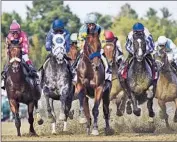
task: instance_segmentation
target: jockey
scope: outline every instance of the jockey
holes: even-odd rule
[[[155,52],[159,51],[158,50],[158,47],[165,47],[165,51],[167,52],[168,59],[171,64],[175,69],[177,73],[177,48],[176,46],[171,39],[167,38],[164,36],[159,36],[158,40],[155,42]]]
[[[59,34],[63,36],[64,36],[65,41],[65,45],[66,53],[68,53],[70,49],[70,35],[69,31],[64,28],[65,25],[64,24],[62,20],[60,19],[55,19],[52,24],[52,28],[51,29],[48,33],[46,38],[46,42],[45,47],[47,51],[51,51],[53,43],[53,40],[52,42],[54,35]],[[70,58],[66,56],[65,57],[66,60],[65,60],[68,66],[69,71],[72,72],[72,70],[70,66],[69,60]],[[47,57],[47,60],[50,56],[50,53]],[[43,70],[44,71],[42,68],[42,74],[44,73]]]
[[[147,56],[150,61],[151,61],[152,65],[153,79],[157,80],[157,68],[154,60],[151,54],[154,50],[154,45],[155,47],[154,43],[153,38],[151,34],[148,30],[147,27],[146,29],[142,23],[135,23],[132,28],[133,31],[130,32],[127,37],[126,42],[126,46],[125,44],[126,49],[129,53],[129,55],[125,62],[125,65],[123,67],[124,69],[122,73],[128,71],[125,71],[129,63],[129,61],[133,55],[134,54],[133,43],[133,36],[136,35],[140,36],[143,35],[145,36],[146,44],[146,58]],[[122,71],[121,69],[120,71]],[[125,76],[124,78],[126,78]]]
[[[8,50],[9,44],[8,41],[9,40],[12,42],[10,43],[19,44],[21,45],[22,54],[22,58],[26,63],[28,66],[29,74],[35,78],[36,85],[38,86],[39,85],[39,81],[38,77],[39,78],[37,74],[36,70],[33,65],[31,60],[30,60],[28,55],[29,51],[29,46],[27,34],[23,31],[21,30],[21,26],[18,24],[16,20],[13,20],[10,26],[9,34],[7,35],[6,40],[6,45]],[[1,75],[2,75],[2,78],[4,81],[5,77],[5,73],[6,75],[8,65],[5,65],[4,70]],[[3,85],[1,88],[5,89]],[[8,52],[7,50],[7,54],[8,54]]]
[[[108,30],[107,31],[106,30],[104,34],[105,38],[105,43],[104,44],[106,44],[108,42],[112,42],[114,45],[116,53],[115,51],[116,58],[115,56],[116,62],[116,63],[120,64],[123,59],[123,55],[121,46],[120,42],[117,37],[114,36],[113,32],[112,32]],[[103,42],[101,43],[103,44]]]
[[[87,34],[92,33],[97,33],[102,41],[104,38],[104,30],[101,26],[97,24],[97,19],[96,15],[91,13],[87,15],[85,21],[84,20],[84,25],[80,28],[79,33],[78,41],[78,45],[81,50],[80,53],[81,53],[84,51],[82,50],[84,45]],[[101,51],[101,58],[105,67],[105,91],[107,88],[111,88],[112,74],[111,68],[109,67],[106,57],[105,57],[103,49]],[[74,67],[73,65],[74,69],[77,65],[78,61],[80,57],[79,55],[78,58],[77,57]]]

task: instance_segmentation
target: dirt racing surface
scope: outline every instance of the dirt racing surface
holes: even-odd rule
[[[67,132],[62,132],[63,125],[62,121],[57,120],[57,134],[52,136],[51,131],[51,125],[46,116],[46,112],[44,115],[44,124],[40,126],[35,122],[34,125],[36,131],[38,135],[37,137],[30,137],[28,133],[29,131],[29,127],[28,120],[22,120],[21,128],[21,132],[22,136],[17,138],[16,134],[16,130],[14,122],[2,122],[1,128],[2,134],[1,140],[4,141],[177,141],[177,125],[172,121],[174,115],[175,107],[173,103],[169,103],[168,106],[167,112],[169,115],[169,121],[170,125],[173,130],[170,130],[165,127],[165,121],[159,118],[159,108],[155,100],[154,108],[156,115],[153,123],[148,121],[148,116],[146,106],[146,102],[142,107],[141,105],[142,110],[142,114],[140,117],[136,117],[134,114],[128,115],[125,112],[125,115],[121,117],[116,116],[116,106],[114,102],[111,102],[110,107],[111,111],[110,118],[110,123],[113,133],[109,136],[104,136],[104,127],[105,125],[103,117],[102,108],[102,102],[100,106],[99,123],[98,125],[99,129],[99,136],[86,135],[86,126],[78,123],[78,114],[79,116],[78,110],[79,108],[78,101],[73,102],[72,109],[74,112],[74,119],[72,120],[68,119]],[[57,114],[59,109],[58,110],[59,103],[57,100],[55,103],[55,110]],[[47,110],[42,110],[42,113],[46,111]],[[92,108],[92,105],[89,106]],[[42,103],[44,106],[46,105]],[[89,103],[92,104],[92,102]]]

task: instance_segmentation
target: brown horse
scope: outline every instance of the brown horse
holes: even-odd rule
[[[6,76],[5,83],[5,87],[7,91],[7,94],[11,110],[14,116],[15,120],[15,125],[17,129],[17,135],[20,136],[21,136],[20,127],[21,127],[21,123],[19,115],[19,103],[23,103],[28,105],[28,111],[29,117],[28,121],[30,125],[30,127],[29,131],[30,135],[36,135],[36,133],[33,126],[34,118],[33,119],[33,114],[34,106],[37,110],[37,118],[41,117],[40,116],[38,110],[38,100],[40,99],[41,95],[35,88],[30,88],[33,86],[28,85],[28,84],[25,78],[24,72],[26,72],[26,70],[23,66],[24,62],[23,64],[22,58],[21,49],[20,45],[15,45],[11,44],[9,47],[9,57],[8,70]],[[42,124],[43,120],[41,118],[38,122],[38,124]]]
[[[113,72],[112,73],[112,87],[110,93],[110,101],[114,100],[115,98],[116,100],[117,110],[116,115],[118,116],[122,116],[125,110],[125,106],[127,98],[127,96],[122,88],[122,87],[119,80],[117,76],[117,71],[121,63],[121,61],[120,61],[117,66],[117,64],[115,60],[116,54],[120,54],[116,52],[116,49],[113,43],[111,42],[107,42],[104,47],[103,50],[104,48],[104,54],[105,54],[109,64],[111,67]],[[130,111],[129,113],[131,113]]]
[[[79,53],[79,52],[78,48],[76,44],[72,44],[70,48],[70,51],[68,53],[68,57],[72,58],[71,59],[70,61],[71,65],[74,63]]]
[[[155,56],[158,67],[159,73],[159,78],[157,82],[157,85],[155,97],[158,99],[158,103],[161,109],[160,117],[163,119],[165,119],[166,125],[167,128],[171,129],[168,122],[168,115],[166,112],[166,103],[169,102],[173,102],[174,100],[176,107],[176,109],[173,121],[176,122],[177,122],[177,75],[175,71],[168,61],[168,57],[165,51],[165,48],[161,48]]]
[[[88,98],[94,98],[94,106],[92,110],[92,112],[94,119],[92,134],[94,135],[98,135],[99,134],[98,129],[98,123],[97,125],[99,110],[98,110],[100,103],[101,99],[103,99],[103,110],[106,124],[105,133],[108,134],[110,128],[109,123],[109,93],[105,92],[103,92],[105,80],[105,76],[104,67],[100,57],[101,44],[99,38],[97,34],[89,34],[86,39],[80,61],[78,64],[77,75],[78,79],[77,80],[76,89],[78,93],[78,97],[80,102],[80,123],[85,123],[87,120],[87,134],[91,134],[90,133],[91,118],[89,109]],[[86,120],[85,118],[86,115]]]

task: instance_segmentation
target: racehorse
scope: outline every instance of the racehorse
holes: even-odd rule
[[[149,62],[148,54],[146,57],[146,42],[144,36],[145,35],[138,36],[134,35],[133,38],[133,46],[134,52],[133,56],[130,61],[129,66],[127,70],[127,75],[123,82],[121,81],[121,84],[125,86],[124,90],[128,96],[129,100],[130,99],[133,106],[133,112],[136,116],[140,116],[141,112],[141,109],[136,105],[138,105],[137,102],[140,104],[144,103],[147,99],[147,106],[149,113],[149,120],[152,121],[155,114],[153,110],[153,99],[155,95],[156,83],[153,79],[154,77],[152,73],[151,66],[152,66],[150,60]],[[122,78],[123,78],[122,74],[119,76],[121,80],[123,80]]]
[[[92,134],[95,135],[99,135],[98,128],[98,120],[99,110],[98,110],[100,103],[101,99],[103,99],[103,110],[106,126],[105,131],[106,135],[110,128],[109,123],[109,93],[105,92],[103,92],[105,80],[105,77],[104,66],[100,58],[101,58],[100,52],[101,48],[101,45],[98,34],[88,34],[86,38],[85,43],[83,48],[83,52],[80,58],[80,60],[78,64],[77,73],[77,78],[78,76],[76,87],[79,93],[78,96],[80,103],[80,123],[84,123],[87,122],[87,134],[90,134],[91,118],[89,108],[88,99],[90,98],[94,98],[94,106],[92,110],[92,112],[94,119]],[[85,118],[86,115],[86,120]]]
[[[166,125],[166,127],[171,129],[168,122],[168,115],[166,112],[166,103],[174,101],[176,106],[176,109],[175,114],[173,120],[175,122],[177,122],[177,74],[169,62],[168,59],[167,52],[166,54],[165,48],[160,48],[156,54],[155,53],[155,57],[157,64],[159,72],[159,78],[157,82],[157,85],[155,97],[158,99],[158,103],[161,109],[161,115],[160,115],[162,119],[165,119]]]
[[[118,116],[122,116],[125,110],[125,104],[127,99],[127,95],[125,94],[123,89],[120,83],[119,79],[117,75],[117,69],[118,71],[120,64],[121,66],[121,59],[118,60],[118,63],[116,63],[115,59],[117,55],[115,54],[120,54],[116,52],[116,49],[113,43],[111,42],[107,42],[103,48],[104,49],[104,53],[107,59],[109,64],[112,69],[112,87],[110,93],[110,101],[114,100],[115,98],[116,100],[117,111],[116,114]]]
[[[68,53],[68,58],[69,56],[71,60],[70,61],[71,65],[74,63],[76,59],[79,54],[79,52],[78,47],[74,44],[70,46],[70,49]]]
[[[41,92],[37,90],[34,84],[35,84],[33,80],[34,79],[29,78],[28,75],[26,68],[24,67],[25,61],[22,60],[22,55],[21,48],[19,44],[12,44],[10,40],[7,41],[10,43],[9,47],[9,54],[8,69],[6,75],[5,83],[5,87],[7,91],[8,101],[9,99],[10,108],[14,116],[15,120],[15,124],[17,131],[17,135],[20,136],[21,136],[20,127],[21,127],[21,123],[19,113],[19,103],[23,103],[27,105],[28,105],[28,114],[29,116],[28,121],[30,125],[30,127],[29,131],[30,135],[37,135],[34,129],[33,124],[34,120],[33,116],[34,106],[36,109],[38,121],[38,124],[42,124],[44,122],[43,121],[40,117],[38,109],[38,100],[39,100],[41,96]],[[32,82],[33,86],[28,83],[27,80],[29,80]]]
[[[67,119],[69,115],[70,108],[71,108],[73,93],[72,79],[72,75],[70,71],[69,72],[68,64],[65,58],[66,54],[65,45],[65,40],[63,36],[64,35],[56,34],[53,38],[52,43],[53,41],[53,45],[50,56],[44,64],[43,69],[44,67],[44,73],[41,84],[44,95],[45,95],[47,107],[48,117],[51,121],[52,125],[52,134],[56,134],[56,116],[54,110],[53,104],[53,100],[60,100],[61,103],[60,110],[59,120],[64,120],[64,127],[63,131],[67,131],[67,126],[66,128],[67,123]]]

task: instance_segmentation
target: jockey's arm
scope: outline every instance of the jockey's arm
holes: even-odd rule
[[[22,51],[24,54],[28,54],[29,52],[29,43],[27,35],[25,32],[22,32],[22,37],[23,38],[19,39],[22,44]]]
[[[52,30],[50,30],[47,35],[46,40],[45,47],[47,51],[51,51],[52,41],[52,36],[53,38],[52,34]]]
[[[146,52],[147,54],[152,53],[153,53],[155,45],[154,46],[154,42],[152,36],[153,35],[148,35],[146,39]]]
[[[134,54],[133,45],[132,39],[130,35],[128,35],[126,41],[125,47],[128,52],[132,54]]]
[[[119,62],[120,59],[123,60],[123,54],[120,42],[117,38],[115,49],[116,47],[116,62]]]

